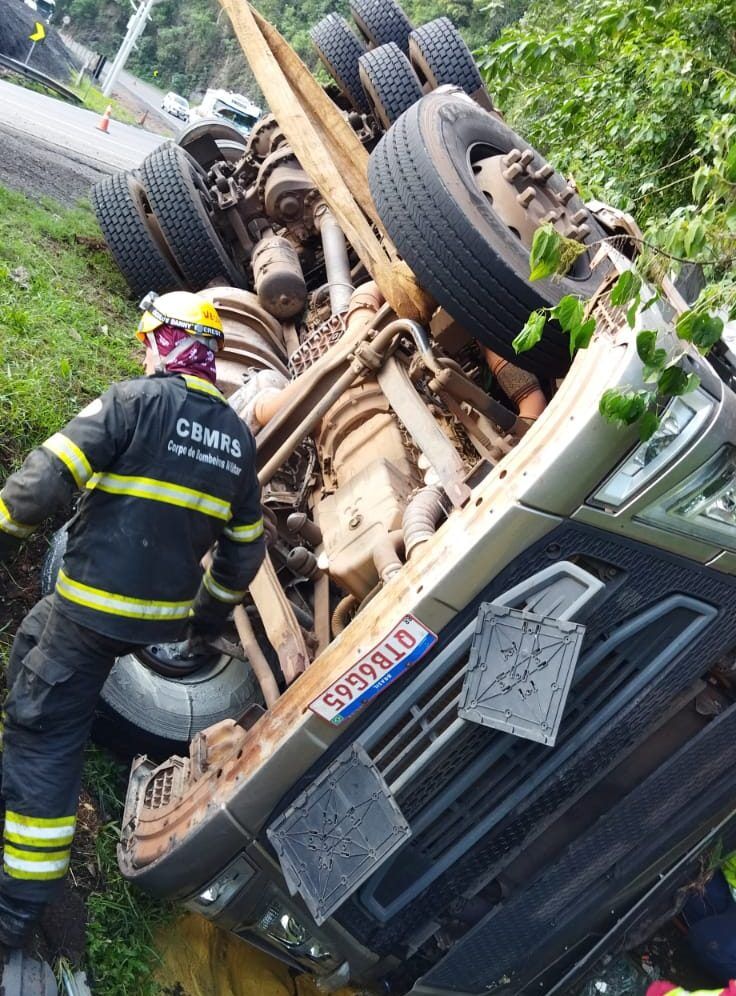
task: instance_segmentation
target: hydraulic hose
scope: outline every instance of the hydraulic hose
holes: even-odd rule
[[[331,626],[334,637],[336,636],[346,628],[350,620],[350,616],[358,606],[358,600],[354,595],[350,594],[342,599],[335,608],[331,621]]]
[[[531,425],[542,413],[545,409],[547,404],[545,396],[535,375],[516,366],[492,351],[486,348],[484,352],[489,367],[499,386],[517,409],[519,418]]]
[[[429,485],[420,489],[409,502],[404,512],[402,524],[407,561],[411,556],[416,548],[433,537],[436,531],[438,523],[445,513],[444,496],[441,488],[436,485]]]

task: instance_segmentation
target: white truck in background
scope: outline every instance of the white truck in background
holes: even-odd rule
[[[199,105],[190,109],[189,122],[214,118],[220,118],[230,123],[245,135],[249,134],[253,126],[263,114],[263,110],[247,97],[224,89],[208,89]]]

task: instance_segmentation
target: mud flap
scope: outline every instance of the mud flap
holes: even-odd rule
[[[479,610],[466,673],[457,711],[461,718],[549,745],[554,745],[585,633],[585,626],[574,622],[541,616],[535,613],[483,602]]]
[[[57,985],[52,970],[48,964],[27,954],[20,950],[12,950],[3,966],[2,975],[0,979],[0,993],[4,996],[58,996]]]
[[[411,836],[411,830],[378,769],[360,745],[354,743],[322,773],[267,830],[268,837],[278,856],[285,879],[292,894],[300,893],[318,926],[323,923]]]

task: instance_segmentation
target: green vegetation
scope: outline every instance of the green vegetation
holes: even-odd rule
[[[128,124],[134,125],[138,123],[136,116],[115,98],[108,98],[103,95],[100,89],[94,86],[87,81],[78,86],[72,81],[69,86],[82,100],[84,107],[102,115],[108,105],[111,106],[111,117],[115,120]],[[20,74],[16,74],[10,71],[0,72],[0,78],[8,78],[13,84],[35,92],[61,100],[65,99],[55,91]]]
[[[157,70],[157,83],[188,96],[194,91],[213,86],[227,86],[258,98],[259,90],[230,28],[229,21],[216,0],[164,0],[154,8],[152,24],[143,37],[128,67],[143,78],[151,80]],[[417,26],[441,15],[451,16],[472,48],[496,37],[503,26],[516,19],[526,7],[528,0],[509,0],[505,3],[482,0],[404,0],[403,7]],[[114,53],[124,33],[129,11],[128,5],[114,0],[58,0],[57,11],[71,17],[70,30],[76,38],[109,55]],[[345,15],[349,13],[348,0],[256,0],[256,5],[280,30],[312,68],[316,68],[316,57],[309,38],[309,29],[326,14],[335,10]]]
[[[140,372],[132,331],[138,312],[127,297],[126,287],[103,244],[95,219],[87,205],[69,211],[46,199],[35,203],[21,194],[0,188],[0,411],[2,419],[0,458],[5,472],[116,379]],[[128,770],[99,748],[88,749],[84,782],[94,804],[82,808],[72,862],[72,876],[86,896],[88,914],[86,968],[94,991],[111,996],[157,996],[160,990],[151,977],[156,958],[151,933],[171,916],[170,909],[135,891],[123,880],[117,866],[116,853]],[[7,646],[0,644],[0,663],[4,669]]]
[[[153,946],[153,932],[173,916],[172,908],[157,902],[130,887],[120,874],[116,854],[123,809],[122,792],[127,781],[127,769],[100,748],[89,747],[85,770],[85,783],[98,802],[106,822],[100,828],[96,843],[96,862],[100,878],[100,888],[91,892],[86,901],[88,914],[87,935],[87,967],[94,991],[111,996],[158,996],[160,988],[151,975],[158,957]]]
[[[721,336],[724,317],[736,315],[736,49],[733,43],[735,1],[702,0],[649,3],[645,0],[585,0],[572,8],[562,0],[534,0],[523,19],[479,53],[484,74],[494,96],[518,130],[578,183],[584,196],[596,196],[635,214],[645,233],[636,273],[623,274],[613,292],[614,303],[625,307],[632,328],[650,301],[643,301],[642,279],[656,289],[664,275],[677,272],[687,261],[700,267],[706,285],[694,307],[677,321],[677,337],[707,353]],[[655,432],[663,402],[698,385],[681,367],[683,348],[668,351],[659,344],[655,331],[643,328],[636,339],[646,388],[607,392],[601,400],[601,414],[611,421],[638,425],[643,439]],[[593,334],[581,303],[570,297],[551,311],[570,336],[571,350],[586,346]],[[561,271],[561,242],[550,228],[537,232],[534,278]],[[530,348],[543,332],[545,314],[534,313],[516,341],[518,351]]]
[[[74,87],[75,92],[80,96],[86,108],[102,115],[107,107],[111,106],[111,117],[120,122],[133,125],[137,124],[137,117],[117,100],[103,95],[101,90],[88,82],[84,82],[78,87]]]
[[[31,449],[53,433],[113,380],[139,372],[131,330],[137,320],[135,308],[128,298],[126,287],[103,244],[97,224],[88,206],[69,211],[50,201],[33,202],[21,194],[0,188],[0,443],[0,461],[7,472]]]

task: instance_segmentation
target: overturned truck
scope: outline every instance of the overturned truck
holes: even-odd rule
[[[227,337],[219,386],[256,435],[268,544],[267,561],[222,641],[201,659],[182,658],[179,646],[157,647],[117,663],[104,694],[107,711],[152,748],[133,764],[119,855],[124,875],[154,895],[171,898],[336,989],[349,980],[395,993],[563,993],[605,954],[635,942],[673,912],[711,846],[736,842],[731,784],[736,726],[732,648],[736,645],[735,398],[728,358],[686,357],[701,386],[669,403],[651,440],[603,421],[597,407],[604,390],[640,381],[635,334],[608,294],[616,275],[631,267],[630,240],[604,241],[633,230],[631,221],[600,205],[584,206],[573,187],[502,121],[455,30],[445,19],[414,30],[394,3],[355,0],[353,29],[331,14],[312,33],[333,80],[331,106],[369,155],[370,231],[394,247],[424,298],[389,291],[323,182],[296,156],[294,122],[267,115],[246,139],[220,121],[198,122],[131,173],[105,180],[93,197],[108,242],[135,293],[186,286],[207,296],[222,313]],[[569,293],[588,299],[598,327],[591,345],[570,362],[567,340],[552,322],[534,349],[517,357],[510,344],[531,311]],[[584,246],[565,278],[528,283],[529,248],[542,222]],[[639,319],[667,344],[681,299],[672,289]]]

